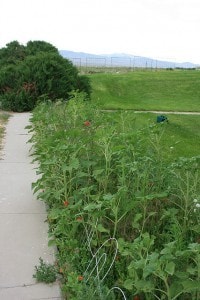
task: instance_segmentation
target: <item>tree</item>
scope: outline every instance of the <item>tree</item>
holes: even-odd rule
[[[26,55],[34,55],[38,53],[39,52],[49,52],[57,54],[59,54],[59,53],[58,49],[49,43],[48,42],[40,41],[29,41],[26,46]]]
[[[13,41],[9,43],[7,43],[5,48],[0,49],[0,66],[4,66],[10,64],[16,64],[24,59],[26,55],[25,52],[25,48],[22,44],[21,46],[18,41]]]
[[[89,95],[90,93],[90,86],[89,79],[84,76],[80,76],[76,67],[72,63],[72,62],[62,57],[56,48],[50,44],[42,41],[28,42],[26,47],[20,45],[15,41],[7,44],[7,48],[0,49],[0,107],[4,109],[16,111],[27,111],[32,110],[35,106],[39,97],[43,95],[47,95],[49,99],[53,100],[63,98],[64,100],[68,100],[70,96],[70,92],[73,90],[83,91]],[[11,48],[14,52],[11,56]]]

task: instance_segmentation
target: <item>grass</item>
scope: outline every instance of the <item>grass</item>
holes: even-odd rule
[[[92,101],[100,104],[103,109],[123,109],[144,110],[189,111],[200,111],[200,91],[199,87],[200,79],[200,73],[196,70],[176,70],[172,71],[164,70],[156,71],[139,71],[124,73],[117,72],[115,73],[107,73],[91,74],[90,76],[92,88]]]
[[[162,149],[165,154],[165,159],[170,160],[170,161],[179,157],[189,157],[198,156],[200,152],[200,130],[199,132],[200,124],[200,115],[184,115],[166,114],[169,122],[161,125],[157,127],[163,128],[163,134],[160,140],[163,149]],[[151,113],[135,113],[131,111],[127,111],[126,115],[127,117],[125,123],[128,131],[131,126],[133,133],[138,129],[142,129],[150,127],[157,124],[157,114]],[[115,119],[120,118],[120,111],[114,112],[104,112],[111,116],[113,123]],[[149,135],[149,139],[152,137]]]
[[[1,150],[1,146],[3,137],[5,130],[5,125],[9,117],[9,114],[1,112],[0,113],[0,148]]]
[[[90,77],[93,91],[92,96],[92,102],[97,103],[102,109],[121,110],[127,110],[127,114],[131,114],[135,119],[135,127],[145,127],[148,123],[152,124],[156,122],[156,114],[147,113],[133,114],[133,110],[140,110],[149,111],[147,110],[179,111],[200,112],[200,91],[199,87],[200,79],[200,73],[196,70],[176,70],[172,71],[164,70],[159,70],[155,71],[137,71],[131,72],[101,73],[91,74]],[[165,149],[166,155],[169,158],[183,156],[190,157],[199,155],[200,151],[200,135],[199,131],[200,125],[200,115],[175,115],[171,113],[167,114],[169,121],[165,129],[166,133],[162,140],[162,144]]]
[[[199,132],[200,124],[200,116],[180,115],[169,115],[169,123],[166,127],[166,135],[162,142],[169,147],[167,148],[172,152],[175,157],[184,156],[188,157],[195,156],[200,154],[200,130]]]

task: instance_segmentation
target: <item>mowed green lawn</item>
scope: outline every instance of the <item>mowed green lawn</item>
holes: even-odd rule
[[[200,116],[194,115],[183,115],[167,114],[168,119],[168,123],[164,124],[158,123],[156,122],[157,116],[156,114],[146,113],[135,114],[136,118],[136,123],[139,126],[145,126],[148,124],[157,124],[158,126],[163,127],[163,133],[160,140],[161,146],[163,149],[163,153],[165,153],[165,157],[171,159],[172,157],[176,158],[181,157],[189,157],[196,156],[200,155]],[[151,138],[151,136],[148,137]]]
[[[191,157],[200,155],[200,115],[196,115],[164,114],[168,117],[168,122],[162,123],[157,123],[157,116],[160,114],[148,113],[139,113],[132,111],[128,111],[124,114],[118,111],[112,112],[108,111],[103,113],[110,115],[110,125],[115,124],[115,120],[118,119],[118,125],[121,121],[121,126],[123,126],[125,131],[132,131],[134,135],[137,130],[144,131],[144,135],[147,142],[150,141],[154,148],[155,146],[155,151],[159,150],[161,155],[167,160],[171,161],[179,157]]]
[[[182,70],[169,71],[163,70],[161,71],[137,71],[126,73],[94,74],[90,75],[93,90],[92,97],[92,101],[97,104],[103,109],[113,109],[128,110],[127,114],[131,114],[135,121],[133,131],[137,128],[148,127],[149,124],[156,124],[156,119],[159,114],[145,113],[135,113],[134,110],[179,111],[195,111],[200,112],[200,71],[190,70],[186,71]],[[164,128],[164,132],[161,139],[161,143],[166,157],[175,158],[182,156],[190,157],[200,155],[200,115],[177,115],[166,113],[169,121]]]
[[[200,71],[196,70],[176,70],[172,71],[162,70],[158,71],[135,71],[127,73],[109,73],[91,74],[90,76],[92,87],[92,100],[99,103],[102,108],[107,109],[122,109],[145,110],[160,110],[183,111],[200,111]]]

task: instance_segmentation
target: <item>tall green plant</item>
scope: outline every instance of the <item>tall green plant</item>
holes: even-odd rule
[[[66,103],[59,100],[54,104],[50,101],[41,104],[34,110],[31,129],[33,133],[32,141],[35,148],[34,158],[39,161],[39,179],[32,185],[39,198],[47,203],[50,241],[48,245],[56,245],[58,249],[58,265],[63,278],[63,289],[68,298],[79,299],[87,288],[88,294],[100,299],[111,296],[111,292],[122,290],[121,294],[112,294],[113,299],[120,299],[124,292],[127,299],[138,298],[152,300],[187,300],[189,296],[194,300],[199,298],[199,213],[199,190],[200,182],[199,171],[200,163],[199,156],[190,160],[186,158],[171,164],[162,153],[161,136],[165,136],[165,126],[156,123],[139,130],[134,130],[135,118],[124,112],[115,115],[103,112],[85,100],[84,94],[72,93],[71,100]]]

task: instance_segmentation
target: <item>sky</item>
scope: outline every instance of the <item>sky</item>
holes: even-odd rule
[[[25,45],[28,41],[40,40],[48,42],[52,44],[60,50],[67,50],[97,54],[101,54],[124,53],[134,55],[180,62],[191,62],[200,64],[200,41],[199,37],[200,27],[200,0],[0,0],[0,48],[5,47],[7,43],[16,40],[21,44]]]

